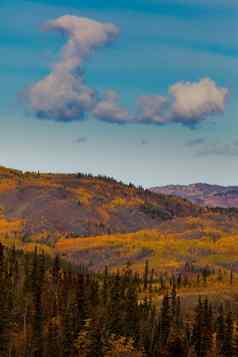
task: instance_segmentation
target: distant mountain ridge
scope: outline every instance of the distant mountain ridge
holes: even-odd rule
[[[184,198],[191,201],[192,203],[210,207],[223,207],[225,208],[238,207],[238,186],[224,186],[213,184],[215,185],[204,183],[194,183],[196,184],[184,185],[170,185],[158,187],[151,188],[151,191],[157,193],[169,195],[173,195]]]

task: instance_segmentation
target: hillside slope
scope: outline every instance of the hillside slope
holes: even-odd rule
[[[106,264],[110,269],[120,269],[130,263],[136,271],[141,271],[144,267],[145,260],[149,259],[151,267],[156,271],[183,270],[184,264],[188,262],[193,264],[197,267],[211,266],[218,269],[231,269],[238,271],[238,221],[237,210],[231,209],[212,209],[202,208],[180,197],[154,193],[147,190],[118,182],[111,178],[77,174],[50,174],[28,173],[4,168],[0,168],[0,242],[10,246],[14,245],[19,249],[30,251],[34,250],[35,246],[51,255],[58,253],[67,260],[77,265],[83,264],[96,271],[103,270]]]
[[[155,187],[151,188],[151,191],[157,193],[170,195],[174,195],[185,198],[196,204],[203,206],[214,207],[226,207],[224,208],[233,207],[238,207],[238,186],[228,186],[212,185],[201,183],[186,185],[171,185],[159,187]]]
[[[209,266],[215,269],[232,269],[238,272],[238,221],[237,217],[219,215],[219,213],[213,214],[208,214],[204,214],[199,217],[188,217],[176,218],[169,221],[164,221],[157,229],[149,229],[127,234],[116,234],[84,238],[64,239],[59,240],[55,246],[56,251],[64,256],[64,258],[77,265],[84,264],[96,271],[104,269],[105,264],[112,268],[117,269],[126,266],[128,262],[137,271],[143,271],[145,260],[149,260],[151,267],[156,271],[181,271],[186,263],[192,263],[196,268]]]
[[[132,232],[147,228],[157,228],[161,222],[179,216],[197,215],[201,210],[188,201],[181,198],[171,197],[156,194],[141,188],[137,188],[132,185],[126,185],[111,178],[103,177],[94,177],[90,175],[74,174],[54,174],[24,173],[20,171],[2,168],[0,170],[0,205],[3,217],[7,219],[19,220],[22,224],[22,233],[25,239],[44,240],[45,243],[54,243],[59,237],[92,236],[106,234]]]

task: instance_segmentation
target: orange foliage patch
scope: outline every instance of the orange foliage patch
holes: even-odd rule
[[[105,207],[106,206],[99,206],[101,207],[97,207],[96,210],[96,211],[99,215],[102,222],[103,224],[104,222],[104,224],[108,222],[110,218],[110,215]]]
[[[89,206],[91,202],[93,197],[93,193],[90,191],[84,188],[69,188],[68,190],[74,194],[76,197],[78,201],[79,199],[80,204],[87,206]]]
[[[22,229],[24,224],[24,221],[19,219],[17,220],[8,220],[4,217],[0,217],[0,236],[6,235],[10,235],[14,233],[18,233],[21,232]]]
[[[0,179],[0,192],[7,192],[13,190],[15,190],[17,185],[15,180],[11,179],[7,179],[8,178],[4,179]]]
[[[145,201],[140,198],[136,197],[134,198],[130,198],[126,199],[121,197],[118,197],[114,199],[106,206],[109,208],[114,208],[122,206],[123,207],[130,207],[139,206],[143,204],[144,202]]]

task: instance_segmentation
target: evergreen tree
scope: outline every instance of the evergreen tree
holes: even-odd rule
[[[59,332],[59,321],[55,318],[51,320],[50,321],[48,325],[47,343],[46,346],[46,356],[55,357],[60,357],[62,351],[60,347]]]
[[[167,342],[170,331],[171,318],[171,314],[170,303],[168,294],[166,294],[163,299],[162,304],[160,316],[160,338],[161,344],[162,346],[166,344]]]
[[[165,293],[158,312],[153,302],[155,289],[151,282],[150,274],[145,291],[145,276],[134,275],[129,267],[123,272],[109,273],[107,268],[103,274],[90,272],[83,266],[76,270],[61,261],[56,257],[52,260],[36,249],[31,253],[20,252],[14,247],[7,249],[0,245],[0,357],[103,357],[107,356],[164,357],[215,357],[234,357],[238,355],[238,324],[233,322],[233,314],[235,310],[232,304],[230,311],[225,314],[222,304],[217,310],[216,305],[211,306],[207,299],[199,300],[195,311],[184,312],[186,306],[182,306],[176,291],[179,287],[178,275],[160,274],[160,288],[156,291],[160,294],[171,287],[170,294]],[[191,278],[187,273],[187,287],[196,281],[196,276]],[[181,272],[181,286],[186,276]]]
[[[230,312],[229,311],[225,320],[225,328],[224,339],[222,347],[222,352],[224,357],[232,357],[233,355],[233,324],[232,313]]]
[[[149,278],[149,264],[148,260],[145,261],[144,274],[144,278],[143,276],[144,284],[144,289],[146,290],[148,286]]]
[[[213,336],[212,325],[212,310],[211,306],[209,306],[207,298],[206,298],[203,305],[202,318],[202,323],[201,321],[202,326],[201,337],[201,349],[200,353],[201,357],[203,357],[208,356],[211,350],[213,339],[212,341]]]
[[[167,350],[166,356],[169,357],[186,357],[188,353],[187,347],[183,337],[177,332],[172,336],[170,337]]]
[[[220,305],[219,310],[219,314],[216,323],[216,340],[217,354],[218,356],[222,356],[223,351],[223,347],[225,336],[225,323],[224,314],[223,305]]]
[[[203,308],[201,298],[199,297],[198,305],[197,306],[195,312],[195,316],[193,328],[192,337],[192,343],[194,347],[197,357],[201,357],[202,349],[202,322]]]

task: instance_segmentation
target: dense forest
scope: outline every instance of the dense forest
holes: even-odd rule
[[[58,258],[51,259],[42,252],[35,251],[31,253],[19,251],[14,247],[10,249],[0,246],[0,357],[59,357],[128,356],[173,357],[238,356],[238,328],[237,311],[233,306],[225,304],[213,306],[206,298],[199,298],[195,309],[189,312],[182,308],[178,291],[180,286],[190,282],[182,274],[168,278],[160,276],[157,289],[161,297],[161,304],[155,306],[150,298],[154,285],[154,274],[146,262],[143,274],[133,273],[129,267],[122,272],[110,273],[107,268],[100,274],[89,272],[82,266],[76,269]],[[205,270],[196,275],[197,284],[206,283],[207,276],[214,273]],[[233,278],[231,272],[230,285]]]

